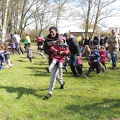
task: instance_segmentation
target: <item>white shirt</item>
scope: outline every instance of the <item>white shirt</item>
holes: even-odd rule
[[[14,36],[16,39],[19,44],[20,42],[20,36],[17,34],[14,35]]]

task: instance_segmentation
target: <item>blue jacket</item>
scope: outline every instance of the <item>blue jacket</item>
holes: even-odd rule
[[[92,53],[91,51],[90,58],[91,63],[93,63],[95,59],[96,60],[98,61],[96,62],[100,62],[100,55],[97,49],[94,49]]]

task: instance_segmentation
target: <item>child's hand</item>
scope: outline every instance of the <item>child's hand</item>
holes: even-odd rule
[[[57,52],[57,49],[55,49],[55,52]]]
[[[60,54],[63,54],[64,52],[65,51],[60,51]]]

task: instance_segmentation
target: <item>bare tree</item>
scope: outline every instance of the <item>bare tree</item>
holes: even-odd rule
[[[2,30],[2,41],[4,42],[6,38],[5,39],[6,35],[7,25],[7,21],[8,9],[9,4],[10,0],[7,0],[6,3],[4,15],[4,18]]]
[[[117,13],[117,10],[115,14],[114,10],[116,10],[112,7],[109,6],[111,5],[118,0],[110,0],[112,1],[108,0],[107,1],[101,0],[93,0],[95,1],[91,0],[81,0],[80,5],[81,3],[80,7],[81,5],[81,10],[83,11],[81,15],[79,16],[82,17],[84,19],[85,23],[85,33],[87,36],[88,31],[90,28],[90,24],[91,24],[94,26],[90,29],[93,29],[93,34],[96,30],[96,29],[100,22],[101,21],[104,19],[109,18],[107,17],[111,17]],[[87,15],[85,14],[86,12],[87,14]]]

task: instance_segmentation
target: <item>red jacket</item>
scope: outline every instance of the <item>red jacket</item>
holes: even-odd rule
[[[99,51],[100,55],[100,62],[103,63],[104,62],[105,64],[106,60],[106,51],[101,50]]]
[[[65,59],[65,56],[69,54],[70,52],[69,48],[67,47],[69,46],[61,46],[56,43],[54,44],[50,47],[50,49],[52,53],[51,58],[57,60],[59,62],[60,62],[64,63]],[[60,54],[60,51],[64,51],[63,54]],[[58,52],[55,51],[56,49],[57,51]]]
[[[43,41],[44,39],[42,37],[38,37],[37,40],[39,42]]]

